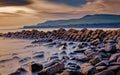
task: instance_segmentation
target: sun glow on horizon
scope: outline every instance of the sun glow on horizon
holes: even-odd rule
[[[15,13],[19,11],[22,11],[31,13],[35,12],[35,11],[29,8],[20,6],[19,7],[15,6],[10,6],[12,7],[9,6],[5,6],[7,7],[0,7],[0,13]]]

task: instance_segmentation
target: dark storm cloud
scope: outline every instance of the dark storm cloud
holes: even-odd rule
[[[0,6],[18,6],[27,5],[33,3],[29,0],[0,0]]]
[[[71,6],[75,6],[75,7],[79,6],[83,4],[85,4],[89,1],[85,0],[48,0],[46,1],[57,3],[65,4]]]

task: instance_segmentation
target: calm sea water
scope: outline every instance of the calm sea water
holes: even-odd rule
[[[58,52],[59,51],[58,49],[54,47],[50,47],[50,48],[48,47],[35,45],[31,44],[31,41],[33,40],[23,40],[19,39],[21,40],[15,39],[8,39],[0,38],[0,75],[7,75],[11,73],[16,71],[16,69],[20,67],[20,66],[30,62],[33,61],[41,63],[46,60],[47,60],[48,56],[49,58],[50,56],[51,55]],[[45,52],[45,59],[33,59],[32,56],[33,58],[33,53],[38,52],[40,52],[43,51]],[[21,31],[24,29],[1,29],[0,32],[1,33],[13,32],[17,31]],[[28,57],[32,59],[27,62],[23,63],[19,63],[20,60],[25,58],[29,58]],[[54,29],[38,29],[36,30],[45,31],[51,31],[57,28],[52,28]],[[115,29],[111,29],[107,28],[109,29],[103,29],[106,30],[117,30]],[[91,29],[94,30],[96,29]],[[78,30],[80,30],[79,28]]]
[[[34,30],[32,29],[0,29],[0,33],[15,32],[17,31],[28,30]],[[44,31],[50,31],[60,29],[58,28],[42,28],[40,29],[34,28],[35,30]],[[115,30],[120,29],[120,28],[89,28],[87,29],[94,30],[98,29],[109,30]],[[73,29],[81,30],[83,28],[75,28]],[[71,28],[66,28],[66,30],[67,30]]]

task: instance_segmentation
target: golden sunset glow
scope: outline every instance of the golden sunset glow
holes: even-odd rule
[[[1,0],[0,7],[0,14],[1,20],[0,18],[1,25],[0,23],[0,28],[5,27],[11,26],[12,27],[21,27],[25,25],[30,25],[43,22],[49,20],[65,19],[76,18],[80,18],[85,15],[92,14],[120,14],[120,7],[119,9],[120,0],[75,0],[67,1],[69,0],[64,1],[50,0],[21,0],[21,2],[20,4],[20,0],[16,0],[15,2],[4,0],[5,1]]]

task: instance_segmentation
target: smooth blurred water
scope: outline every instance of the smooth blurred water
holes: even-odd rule
[[[58,52],[58,49],[53,47],[50,47],[52,48],[42,46],[36,45],[31,44],[31,40],[24,40],[12,39],[8,39],[0,38],[0,74],[4,75],[8,75],[8,74],[16,71],[16,69],[20,67],[20,66],[33,61],[41,63],[46,60],[47,60],[48,57],[54,53]],[[46,58],[42,59],[37,60],[39,59],[33,59],[32,56],[33,58],[33,53],[38,52],[40,52],[43,51],[45,52],[45,57]],[[30,61],[23,63],[18,62],[22,59],[26,58],[28,57],[32,59]]]

